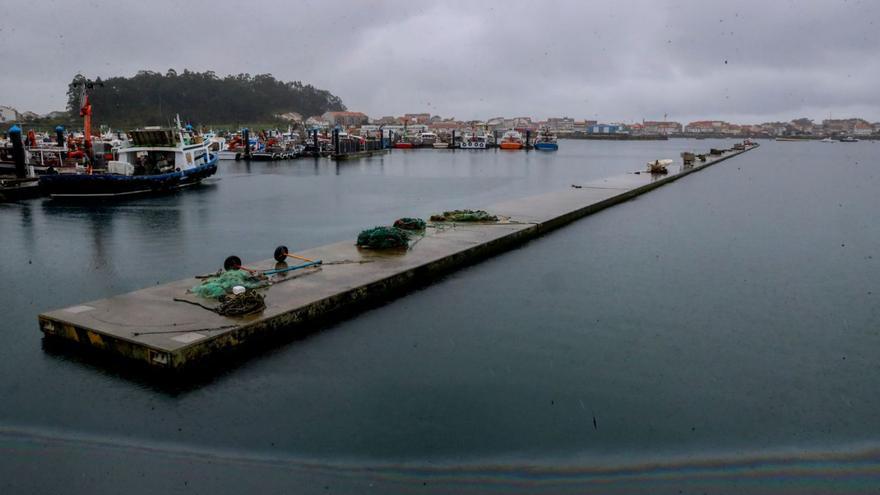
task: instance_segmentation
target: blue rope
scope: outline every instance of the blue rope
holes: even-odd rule
[[[317,266],[322,264],[322,260],[317,260],[317,261],[305,263],[303,264],[285,268],[272,270],[263,271],[263,275],[267,276],[291,271],[309,267],[313,266]]]

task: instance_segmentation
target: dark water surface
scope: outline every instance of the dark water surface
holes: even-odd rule
[[[599,483],[604,492],[692,492],[769,493],[870,492],[880,479],[880,236],[880,145],[764,142],[760,148],[568,226],[515,250],[453,274],[429,287],[240,364],[199,385],[172,390],[63,353],[44,351],[36,321],[37,313],[217,269],[227,254],[264,260],[280,242],[295,250],[353,238],[361,228],[445,209],[480,206],[643,168],[645,161],[718,145],[713,140],[662,142],[562,142],[558,154],[416,150],[348,163],[307,160],[258,164],[222,162],[218,179],[192,191],[92,208],[41,200],[0,205],[0,274],[5,312],[0,327],[0,492],[109,492],[122,483],[131,493],[172,490],[238,493],[251,488],[275,492],[512,491],[582,491],[583,484]]]

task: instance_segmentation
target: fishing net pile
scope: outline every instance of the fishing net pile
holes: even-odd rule
[[[427,225],[425,221],[419,218],[404,217],[399,219],[394,222],[393,226],[399,229],[411,231],[421,231],[425,230]]]
[[[207,278],[200,284],[191,289],[192,293],[205,298],[219,299],[222,297],[232,293],[232,288],[236,286],[242,286],[249,290],[266,286],[267,282],[243,270],[226,270],[218,275]]]
[[[264,296],[256,291],[249,288],[243,293],[226,297],[222,300],[222,304],[213,310],[221,316],[238,316],[250,314],[261,311],[266,308]]]
[[[434,222],[494,222],[498,221],[498,217],[483,210],[471,210],[466,209],[460,210],[445,211],[441,214],[431,215],[430,220]]]
[[[369,229],[363,230],[358,236],[356,246],[371,249],[383,249],[407,247],[411,235],[405,230],[392,226],[379,226]]]

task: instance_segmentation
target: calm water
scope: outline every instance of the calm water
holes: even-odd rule
[[[653,492],[801,493],[837,489],[866,492],[880,480],[880,363],[880,144],[765,143],[758,149],[569,226],[508,253],[456,273],[427,288],[228,369],[213,380],[175,390],[43,347],[36,322],[37,313],[216,269],[229,253],[262,260],[282,241],[294,250],[354,238],[361,228],[449,208],[476,207],[641,168],[647,160],[717,145],[712,140],[661,142],[563,142],[557,154],[415,150],[349,163],[306,160],[265,164],[223,163],[218,178],[198,189],[164,197],[133,200],[98,209],[39,200],[0,206],[0,273],[5,301],[0,357],[0,491],[115,492],[114,484],[125,483],[133,493],[154,489],[226,492],[296,486],[299,492],[483,491],[578,490],[579,483],[602,482],[605,492],[636,492],[650,482]]]

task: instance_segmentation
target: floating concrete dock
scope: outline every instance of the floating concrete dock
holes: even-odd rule
[[[348,153],[332,154],[330,155],[333,160],[339,161],[357,159],[361,158],[374,156],[378,155],[382,155],[390,152],[390,149],[384,148],[382,149],[370,150],[347,152]]]
[[[455,269],[507,250],[548,231],[651,190],[754,148],[750,146],[743,150],[729,151],[689,165],[673,165],[667,175],[657,176],[645,172],[628,174],[575,185],[567,190],[499,203],[485,209],[503,219],[497,223],[451,224],[432,226],[405,251],[381,252],[356,248],[353,240],[312,249],[298,254],[325,262],[322,266],[279,274],[271,286],[262,290],[267,307],[260,313],[239,317],[226,317],[180,299],[209,306],[217,302],[196,297],[186,291],[200,283],[198,278],[190,278],[105,299],[39,314],[39,324],[46,337],[66,339],[160,368],[181,369],[214,355],[260,338],[294,336],[310,323],[338,318],[360,308],[379,302],[410,287],[426,284]],[[247,265],[260,269],[275,269],[275,259]]]

